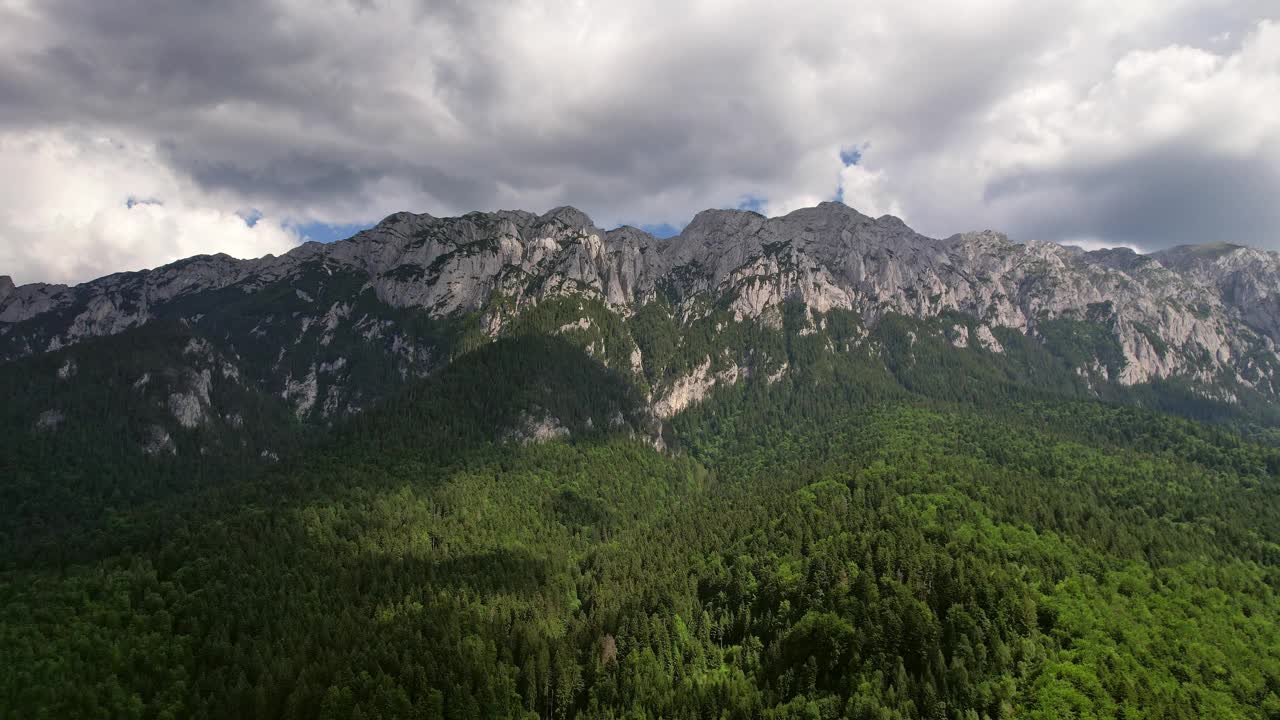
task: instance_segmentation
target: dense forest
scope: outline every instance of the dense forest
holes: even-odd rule
[[[478,347],[381,404],[305,443],[277,428],[290,452],[265,468],[237,460],[129,459],[104,456],[89,424],[37,443],[11,432],[0,461],[6,507],[0,510],[0,716],[7,718],[947,718],[1280,718],[1280,451],[1260,434],[1047,390],[1032,377],[999,377],[959,355],[914,353],[908,361],[889,339],[886,365],[834,360],[795,336],[746,337],[742,345],[777,342],[792,371],[776,383],[761,377],[725,390],[660,427],[643,410],[645,378],[629,378],[605,367],[573,344],[532,332]],[[640,316],[646,353],[686,363],[664,342],[663,317]],[[539,417],[554,418],[564,432],[534,443],[518,429]],[[6,394],[34,393],[9,374]]]

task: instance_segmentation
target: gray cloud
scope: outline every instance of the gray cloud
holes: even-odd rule
[[[772,3],[659,2],[597,5],[533,0],[498,2],[227,0],[218,3],[150,0],[0,0],[0,127],[9,154],[29,152],[28,137],[107,138],[127,153],[109,162],[150,168],[149,193],[183,198],[171,205],[231,213],[253,207],[276,223],[369,221],[399,209],[446,213],[502,207],[541,209],[566,202],[584,208],[601,223],[682,223],[703,207],[732,205],[751,194],[774,212],[843,193],[849,204],[896,208],[923,231],[939,235],[980,226],[1004,227],[1025,238],[1087,238],[1153,247],[1205,238],[1278,245],[1269,195],[1280,193],[1274,166],[1280,133],[1279,32],[1265,21],[1269,3],[1250,0],[1133,0],[1121,10],[1108,2],[977,0],[891,6],[872,2],[814,4],[801,12]],[[842,170],[839,149],[864,147],[859,174]],[[0,261],[19,233],[0,222]],[[1248,138],[1248,148],[1222,148],[1223,136]],[[1211,112],[1212,107],[1248,109],[1249,117]],[[1168,107],[1146,119],[1144,108]]]
[[[1243,242],[1274,248],[1280,247],[1280,208],[1275,193],[1280,186],[1280,166],[1275,165],[1275,149],[1255,157],[1228,159],[1193,146],[1163,143],[1121,163],[1091,166],[1060,172],[1007,179],[989,189],[990,198],[1042,196],[1071,198],[1066,202],[1027,204],[1014,215],[1010,230],[1022,234],[1036,234],[1058,238],[1100,238],[1145,248],[1219,241]]]

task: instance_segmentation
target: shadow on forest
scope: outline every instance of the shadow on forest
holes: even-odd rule
[[[373,595],[402,593],[407,585],[428,589],[466,590],[479,594],[495,594],[499,593],[532,594],[547,586],[553,570],[548,559],[537,557],[525,549],[500,549],[479,553],[472,553],[444,559],[410,556],[371,555],[354,564],[357,569],[346,581],[353,584],[359,593]]]

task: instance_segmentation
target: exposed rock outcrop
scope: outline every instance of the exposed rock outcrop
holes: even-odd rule
[[[506,436],[510,441],[526,445],[567,438],[571,435],[570,429],[566,427],[557,419],[548,415],[523,413],[516,427],[512,428]]]
[[[678,378],[664,395],[657,400],[653,407],[655,415],[660,418],[668,418],[699,402],[717,386],[731,385],[748,375],[748,369],[735,365],[718,372],[713,372],[711,359],[707,358],[703,363],[695,368],[688,374]]]
[[[145,432],[145,437],[141,446],[143,452],[149,455],[176,454],[176,447],[169,433],[162,427],[153,425],[148,427]]]
[[[54,409],[50,409],[42,412],[36,419],[35,426],[36,430],[49,431],[55,430],[65,421],[65,415],[60,411]]]
[[[816,313],[846,309],[871,326],[893,313],[929,319],[950,312],[976,317],[978,325],[948,334],[953,345],[1001,353],[1004,349],[991,329],[1003,326],[1038,339],[1041,324],[1061,318],[1102,326],[1119,348],[1123,367],[1098,366],[1115,382],[1130,384],[1177,376],[1202,381],[1225,378],[1275,397],[1280,383],[1280,258],[1275,253],[1223,244],[1178,248],[1147,256],[1120,249],[1091,252],[1044,242],[1018,243],[987,230],[937,239],[921,236],[893,216],[869,217],[839,203],[825,203],[775,218],[738,210],[704,210],[675,238],[663,241],[630,226],[604,232],[574,208],[560,207],[542,215],[518,211],[474,213],[450,219],[400,212],[350,239],[330,244],[307,243],[282,256],[240,261],[222,255],[193,257],[152,271],[112,275],[74,287],[37,284],[18,287],[0,278],[0,358],[33,354],[173,315],[183,303],[218,291],[242,297],[306,275],[315,282],[288,292],[289,314],[265,317],[251,334],[266,343],[269,323],[294,322],[297,340],[278,353],[276,391],[302,412],[340,412],[339,396],[317,386],[317,372],[330,378],[338,367],[333,356],[283,360],[313,338],[324,349],[345,331],[384,345],[404,378],[427,371],[434,359],[390,319],[357,310],[356,293],[369,292],[388,308],[421,310],[438,319],[477,313],[479,330],[492,337],[525,310],[553,297],[570,295],[595,301],[625,318],[659,296],[673,305],[678,322],[690,323],[717,307],[727,307],[735,319],[780,323],[777,307],[797,300]],[[655,408],[662,416],[676,413],[730,377],[707,368],[655,388]],[[565,321],[561,332],[587,331],[589,320]],[[641,356],[627,347],[632,373],[641,371]],[[212,302],[192,322],[220,311]],[[351,290],[333,290],[344,277]],[[302,376],[288,368],[310,367]]]
[[[988,326],[984,325],[979,325],[975,331],[976,338],[980,346],[984,349],[994,353],[1004,353],[1004,348]]]
[[[208,417],[210,405],[210,391],[212,383],[211,373],[207,368],[199,372],[189,371],[185,390],[170,394],[167,404],[169,411],[182,427],[190,429],[204,424]]]

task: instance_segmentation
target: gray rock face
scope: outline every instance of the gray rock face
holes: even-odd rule
[[[35,425],[37,430],[51,431],[56,429],[62,424],[65,419],[65,415],[61,412],[55,409],[51,409],[43,412],[38,416]]]
[[[715,388],[734,384],[740,380],[749,376],[749,369],[733,365],[719,372],[711,372],[712,358],[708,358],[689,374],[676,380],[663,396],[657,399],[653,406],[654,415],[665,420],[699,402]]]
[[[170,394],[167,405],[170,412],[181,426],[189,429],[197,427],[205,423],[209,415],[211,382],[212,378],[210,370],[205,369],[200,372],[188,371],[184,390]]]
[[[307,375],[299,379],[290,377],[286,380],[285,389],[281,395],[284,399],[293,401],[299,416],[305,415],[315,405],[319,391],[317,381],[316,369],[312,367]]]
[[[517,426],[511,429],[506,435],[507,440],[523,445],[528,445],[568,438],[572,435],[570,429],[561,424],[559,420],[548,415],[542,415],[536,416],[525,412],[521,417]]]
[[[582,212],[562,206],[542,215],[516,211],[470,214],[452,219],[400,212],[350,239],[329,244],[307,243],[280,257],[241,261],[224,256],[199,256],[150,271],[112,275],[74,287],[37,284],[18,287],[0,277],[0,343],[0,354],[10,357],[39,352],[147,323],[172,303],[206,291],[233,288],[247,295],[308,270],[354,275],[390,307],[421,309],[438,318],[478,312],[482,330],[492,336],[525,310],[553,297],[570,295],[595,299],[624,317],[661,295],[673,303],[682,322],[703,316],[712,302],[726,302],[736,318],[776,322],[778,305],[796,299],[815,311],[852,310],[870,325],[891,313],[927,318],[954,311],[978,318],[975,334],[955,334],[954,344],[1003,352],[991,328],[1006,327],[1037,338],[1047,322],[1058,319],[1088,321],[1106,327],[1123,356],[1123,366],[1104,370],[1117,383],[1132,384],[1176,376],[1203,381],[1226,378],[1276,396],[1280,369],[1280,255],[1224,243],[1181,248],[1144,256],[1123,249],[1091,252],[1044,242],[1017,243],[994,231],[962,233],[941,240],[922,236],[894,217],[871,218],[839,203],[825,203],[772,219],[748,211],[702,211],[678,237],[664,241],[629,226],[603,232]],[[313,307],[301,332],[353,323],[367,340],[395,333],[386,322],[359,316],[351,302],[320,298],[299,289],[290,299]],[[316,378],[339,370],[330,362],[281,373],[283,394],[305,409],[332,405],[316,393]],[[661,409],[669,414],[694,401],[712,384],[734,381],[705,371],[668,390]],[[416,349],[396,339],[392,349],[412,360]],[[181,418],[194,420],[196,403],[181,402]]]
[[[146,455],[176,454],[176,447],[168,431],[159,426],[153,425],[146,428],[146,436],[142,444],[142,450]]]

